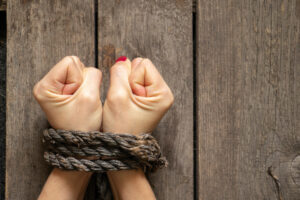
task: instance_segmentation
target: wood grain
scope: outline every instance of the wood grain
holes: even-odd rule
[[[300,164],[299,160],[300,152],[300,48],[300,0],[282,1],[278,0],[270,1],[257,0],[253,1],[240,0],[226,1],[211,0],[211,1],[199,0],[197,8],[197,105],[199,160],[198,195],[200,199],[207,199],[211,200],[228,199],[234,200],[243,199],[280,199],[299,200],[300,194],[299,174]]]
[[[125,55],[131,59],[138,56],[150,58],[156,66],[174,93],[175,99],[174,105],[161,122],[154,133],[160,144],[163,152],[166,156],[169,162],[169,167],[154,174],[150,178],[152,184],[155,192],[158,199],[187,199],[189,200],[193,198],[193,92],[192,39],[192,0],[186,0],[171,1],[165,0],[155,1],[137,0],[115,0],[109,1],[103,0],[99,0],[98,5],[99,9],[98,28],[99,67],[104,73],[103,87],[107,89],[108,85],[109,69],[112,65],[118,56]],[[102,90],[104,95],[107,92]]]
[[[87,0],[61,1],[57,0],[49,1],[29,1],[9,0],[7,7],[7,90],[6,157],[6,200],[29,200],[36,199],[44,183],[49,172],[49,169],[43,159],[43,150],[41,140],[41,131],[48,126],[45,116],[33,97],[32,90],[34,84],[46,74],[50,68],[66,55],[77,55],[87,65],[93,66],[95,61],[94,46],[94,5],[93,1]]]

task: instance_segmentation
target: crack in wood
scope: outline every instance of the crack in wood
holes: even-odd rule
[[[192,3],[192,12],[195,13],[197,12],[197,0],[193,0]]]
[[[7,4],[6,0],[0,0],[0,11],[5,11],[6,9],[6,4]]]
[[[273,168],[274,167],[270,166],[267,171],[268,175],[272,178],[275,184],[276,188],[276,189],[278,200],[283,200],[281,193],[281,191],[279,179],[276,175],[275,176],[273,172]]]

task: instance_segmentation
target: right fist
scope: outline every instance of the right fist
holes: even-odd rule
[[[33,92],[36,99],[47,116],[49,122],[53,128],[60,129],[86,131],[94,131],[100,129],[102,118],[102,106],[100,98],[100,87],[102,75],[100,70],[92,67],[85,67],[81,61],[75,56],[69,56],[64,58],[49,71],[42,80],[39,81],[35,86]]]
[[[134,59],[131,63],[126,57],[120,57],[110,70],[110,84],[103,110],[103,130],[116,133],[128,133],[135,134],[152,132],[165,113],[173,103],[174,98],[172,92],[159,73],[153,64],[149,59],[139,58]]]

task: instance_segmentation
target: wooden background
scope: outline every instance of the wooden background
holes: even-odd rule
[[[4,196],[5,190],[5,137],[6,133],[5,128],[6,130],[5,124],[6,112],[5,114],[6,108],[6,19],[6,15],[5,11],[0,11],[0,199],[4,199],[6,197]]]
[[[109,81],[108,70],[118,56],[125,55],[132,59],[138,56],[150,58],[158,68],[175,95],[175,104],[161,122],[154,133],[170,163],[168,168],[151,175],[150,180],[158,199],[187,199],[212,200],[267,199],[300,200],[300,194],[300,8],[300,0],[158,0],[75,0],[71,1],[55,0],[50,1],[10,0],[7,4],[7,62],[6,161],[6,199],[13,200],[36,199],[50,170],[43,160],[42,155],[41,132],[47,125],[46,118],[32,96],[32,87],[57,62],[66,55],[77,55],[86,65],[100,68],[104,75],[102,98],[104,100]],[[94,186],[91,185],[86,199],[92,199]]]

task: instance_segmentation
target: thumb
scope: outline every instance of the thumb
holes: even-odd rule
[[[128,79],[131,72],[131,61],[125,57],[123,57],[127,60],[123,60],[119,61],[119,58],[116,62],[111,68],[110,71],[110,89],[109,87],[110,92],[108,93],[112,94],[115,93],[126,92],[130,91],[130,87]]]
[[[132,61],[132,69],[131,73],[129,77],[130,86],[133,93],[134,94],[138,96],[149,97],[155,96],[159,93],[161,89],[163,89],[166,84],[163,79],[162,77],[153,64],[149,59],[137,58]]]

